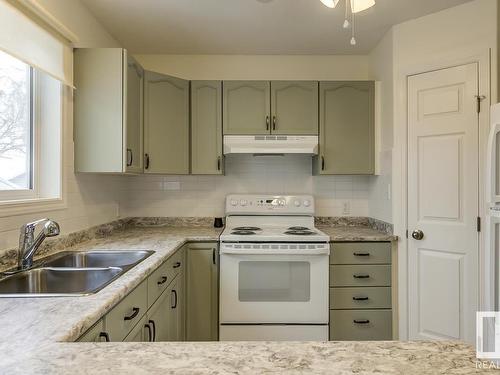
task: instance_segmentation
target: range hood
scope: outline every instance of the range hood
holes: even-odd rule
[[[318,155],[318,136],[297,136],[275,135],[266,135],[244,136],[228,135],[224,137],[224,146],[223,151],[225,155],[230,154],[298,154]]]

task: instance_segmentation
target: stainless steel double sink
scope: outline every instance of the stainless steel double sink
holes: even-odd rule
[[[61,252],[46,258],[39,263],[38,267],[23,271],[16,272],[0,280],[0,297],[45,297],[68,296],[78,296],[94,294],[154,253],[153,251],[139,250],[135,251],[121,250],[96,250],[81,252]]]

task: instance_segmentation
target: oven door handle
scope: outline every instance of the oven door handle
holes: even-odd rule
[[[250,249],[226,249],[220,248],[220,254],[235,255],[242,255],[240,256],[249,255],[270,255],[268,256],[285,255],[310,256],[314,256],[329,255],[329,249],[322,249],[300,250],[296,251],[292,250],[282,250],[282,251],[274,249],[272,250]]]

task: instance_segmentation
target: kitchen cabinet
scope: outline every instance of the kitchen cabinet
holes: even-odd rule
[[[169,334],[168,341],[184,341],[185,337],[185,323],[184,312],[185,308],[184,297],[183,273],[174,279],[171,287],[170,298],[170,307],[168,320],[169,326]]]
[[[314,170],[316,174],[330,175],[339,174],[374,174],[375,160],[375,83],[371,81],[340,81],[336,82],[320,82],[319,125],[319,155],[315,159]]]
[[[188,244],[186,248],[187,266],[187,301],[186,305],[187,311],[186,315],[187,335],[187,341],[216,341],[218,338],[218,252],[217,243],[196,243]]]
[[[152,341],[153,337],[153,331],[151,326],[147,322],[147,317],[143,316],[139,322],[131,330],[128,334],[123,340],[125,342],[148,342]]]
[[[142,68],[126,50],[119,48],[84,48],[74,50],[74,80],[76,89],[74,96],[74,122],[75,172],[110,173],[142,173],[143,165],[142,151],[143,137],[143,81],[144,73]]]
[[[224,135],[263,135],[267,134],[292,135],[318,135],[318,81],[223,81],[223,101]]]
[[[318,135],[318,82],[306,81],[271,81],[271,134],[294,135]]]
[[[79,337],[78,342],[100,342],[109,340],[108,334],[105,332],[104,327],[104,323],[103,319],[101,319],[92,327],[86,331],[83,335]]]
[[[223,174],[222,130],[222,81],[191,81],[191,174],[209,174],[218,175]]]
[[[392,299],[391,242],[343,242],[331,244],[330,266],[330,340],[393,340],[393,333],[392,326],[393,322]]]
[[[147,308],[147,282],[143,282],[112,309],[105,317],[105,327],[111,341],[122,341],[140,321],[146,312]]]
[[[184,80],[153,72],[145,71],[144,96],[144,173],[189,174],[189,81]]]
[[[223,103],[224,135],[250,135],[269,134],[271,117],[270,108],[270,81],[223,81]]]

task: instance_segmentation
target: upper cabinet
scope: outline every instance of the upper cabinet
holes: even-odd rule
[[[375,83],[371,81],[338,81],[334,82],[320,82],[320,103],[319,107],[320,125],[320,154],[315,161],[315,171],[319,174],[374,174],[375,162],[375,142],[374,138],[375,128]]]
[[[191,81],[191,174],[223,174],[222,134],[222,81]]]
[[[318,135],[318,82],[302,81],[271,81],[271,111],[272,115],[271,122],[271,130],[272,134],[294,135]]]
[[[292,135],[318,135],[318,82],[312,81],[224,81],[224,94],[223,98],[224,118],[224,135],[260,135],[269,134]]]
[[[76,88],[74,99],[74,131],[75,153],[75,172],[120,173],[142,173],[142,140],[143,124],[142,120],[143,100],[143,71],[139,64],[123,49],[119,48],[75,49],[74,64],[74,80]]]
[[[271,117],[270,110],[270,81],[224,81],[223,86],[223,103],[224,135],[248,135],[269,134]]]
[[[145,77],[144,94],[145,98],[144,113],[144,173],[179,174],[189,174],[189,81],[184,80],[153,72],[146,71]]]

